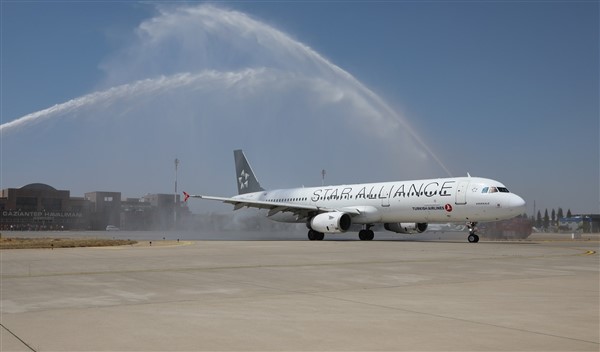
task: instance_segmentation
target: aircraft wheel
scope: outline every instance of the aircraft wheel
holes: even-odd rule
[[[362,240],[366,240],[366,230],[360,230],[359,233],[359,239]]]
[[[370,230],[362,230],[360,231],[359,232],[359,239],[362,240],[366,241],[371,240],[374,238],[374,232]]]
[[[313,241],[314,240],[323,240],[324,238],[324,234],[313,230],[312,229],[308,231],[308,236],[309,240]]]
[[[468,241],[471,243],[477,243],[479,240],[479,236],[475,234],[470,234],[468,237]]]

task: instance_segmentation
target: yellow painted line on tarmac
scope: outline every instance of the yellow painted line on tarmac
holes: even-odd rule
[[[164,244],[164,242],[160,240],[155,241],[139,241],[135,244],[131,245],[113,246],[95,247],[89,247],[87,248],[108,249],[119,250],[131,248],[169,248],[181,246],[186,246],[193,245],[195,241],[178,241],[180,242],[173,241],[169,241],[168,240],[169,244]]]
[[[180,241],[178,242],[173,244],[161,246],[160,245],[156,247],[162,247],[166,248],[169,247],[184,246],[188,246],[194,244],[194,241]]]
[[[592,255],[593,255],[597,253],[598,252],[591,250],[587,250],[589,251],[584,252],[586,253],[580,254],[585,256]]]

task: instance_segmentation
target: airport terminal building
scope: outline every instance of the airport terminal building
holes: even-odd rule
[[[70,190],[58,190],[46,184],[34,183],[17,189],[13,188],[3,189],[0,196],[0,230],[46,230],[79,229],[87,227],[88,203],[84,198],[70,197]]]
[[[182,220],[189,216],[189,211],[177,194],[176,199],[173,194],[150,194],[140,198],[128,198],[122,201],[121,192],[86,192],[84,197],[71,197],[69,190],[59,190],[49,185],[40,183],[34,183],[18,188],[10,188],[1,190],[0,197],[0,231],[11,230],[105,230],[108,225],[118,228],[136,230],[165,229],[173,228],[177,217]]]

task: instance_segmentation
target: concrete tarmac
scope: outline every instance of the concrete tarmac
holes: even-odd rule
[[[93,351],[304,350],[369,351],[373,350],[482,351],[596,351],[600,349],[599,296],[600,260],[597,240],[587,241],[467,242],[367,241],[160,241],[128,247],[45,250],[1,250],[1,351]]]

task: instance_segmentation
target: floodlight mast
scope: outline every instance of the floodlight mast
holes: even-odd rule
[[[175,166],[175,180],[174,187],[175,185],[174,191],[175,189],[174,198],[174,229],[176,229],[177,223],[177,189],[178,171],[179,159],[175,158],[174,162]]]

